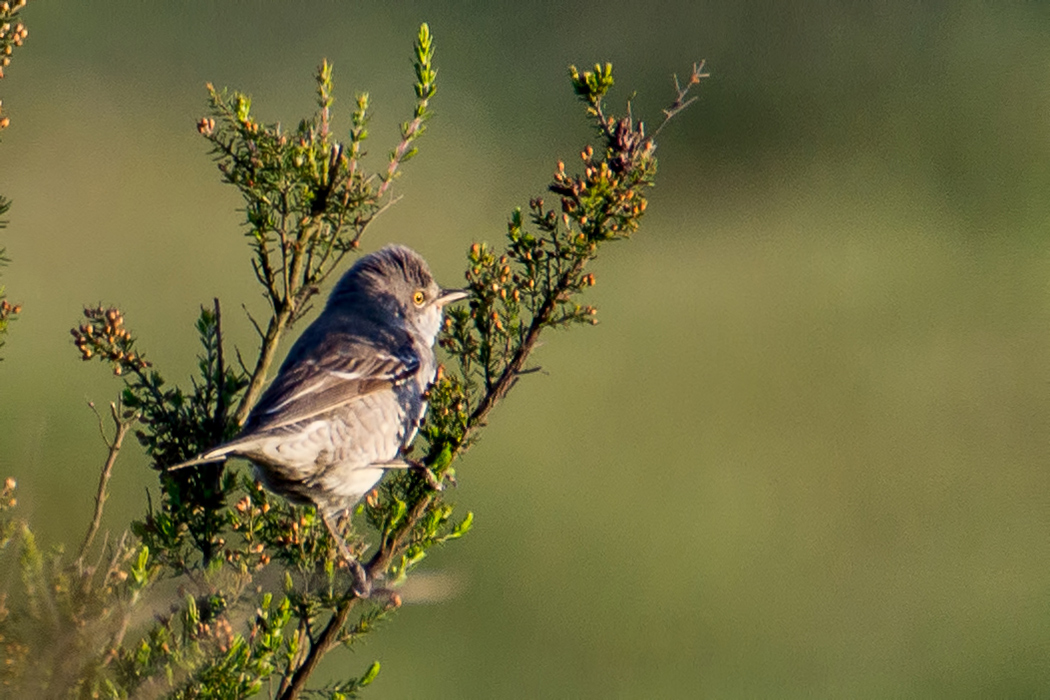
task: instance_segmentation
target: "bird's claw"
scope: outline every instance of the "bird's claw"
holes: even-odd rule
[[[351,589],[356,597],[366,599],[370,597],[372,592],[372,583],[366,569],[350,551],[340,534],[325,512],[319,510],[322,519],[337,547],[340,554],[349,567],[353,582]]]
[[[440,479],[428,467],[421,465],[418,468],[421,473],[429,488],[439,492],[444,490],[444,485]]]
[[[347,562],[353,577],[353,582],[351,589],[355,596],[362,599],[367,599],[371,597],[372,593],[372,583],[364,566],[355,558],[349,558]]]
[[[431,490],[439,492],[444,490],[444,485],[441,479],[421,461],[406,458],[405,461],[412,470],[419,472]]]

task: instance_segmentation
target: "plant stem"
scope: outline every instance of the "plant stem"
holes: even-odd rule
[[[342,629],[346,622],[352,609],[359,599],[353,593],[348,591],[348,596],[340,605],[322,632],[321,637],[312,645],[308,654],[289,681],[287,677],[283,680],[277,696],[280,700],[295,700],[305,688],[306,683],[323,657],[338,644],[338,639]]]
[[[274,360],[280,339],[292,315],[291,305],[284,303],[276,315],[271,317],[267,330],[261,344],[259,356],[251,377],[249,385],[237,408],[235,419],[238,425],[244,424],[252,408],[262,393],[268,371]]]
[[[83,542],[78,552],[77,564],[79,568],[87,551],[92,543],[99,529],[104,506],[107,496],[106,489],[111,476],[112,470],[122,446],[123,441],[135,418],[133,417],[126,421],[121,421],[116,404],[110,403],[111,410],[116,429],[112,442],[108,442],[109,452],[102,469],[95,499],[95,507],[93,517]]]
[[[524,339],[498,378],[485,393],[478,405],[471,414],[463,437],[453,452],[458,453],[463,445],[467,443],[470,435],[485,424],[487,416],[497,403],[505,397],[512,387],[534,347],[542,330],[547,324],[554,312],[558,300],[568,287],[570,282],[581,272],[589,258],[581,256],[577,258],[572,267],[562,274],[555,289],[549,294],[533,318]]]

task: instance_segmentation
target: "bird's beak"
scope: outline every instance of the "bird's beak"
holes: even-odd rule
[[[440,295],[434,299],[433,303],[440,308],[447,304],[469,297],[469,291],[462,289],[442,289]]]

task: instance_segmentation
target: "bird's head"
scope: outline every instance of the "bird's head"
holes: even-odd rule
[[[328,306],[370,316],[377,322],[403,323],[408,329],[420,335],[428,344],[432,344],[440,328],[443,308],[449,303],[467,297],[464,290],[441,288],[434,280],[426,262],[418,253],[404,246],[390,245],[359,259],[341,278],[329,298]]]

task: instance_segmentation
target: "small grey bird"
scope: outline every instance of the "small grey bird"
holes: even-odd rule
[[[425,393],[435,376],[436,364],[433,346],[441,324],[444,305],[467,296],[465,291],[440,289],[421,256],[406,247],[392,245],[359,259],[335,286],[322,313],[295,342],[275,379],[254,407],[237,438],[173,469],[238,457],[251,460],[264,486],[298,504],[314,504],[341,550],[360,578],[362,572],[332,525],[332,517],[356,504],[381,478],[387,469],[411,467],[399,455],[414,437],[426,409]]]

